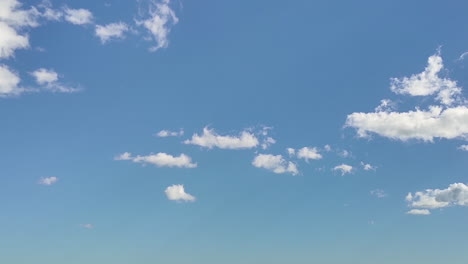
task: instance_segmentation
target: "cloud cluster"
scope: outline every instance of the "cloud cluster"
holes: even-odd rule
[[[186,193],[183,185],[172,185],[168,187],[167,187],[165,191],[165,193],[168,199],[174,201],[179,201],[192,202],[196,200],[196,197],[188,193]]]
[[[97,35],[100,39],[101,43],[104,44],[111,40],[118,39],[123,39],[125,36],[125,32],[129,31],[129,27],[126,23],[120,22],[116,22],[118,23],[112,23],[105,25],[96,25],[95,31],[96,37]]]
[[[295,156],[300,159],[304,159],[307,163],[310,160],[317,160],[322,159],[323,156],[319,153],[319,150],[315,147],[304,147],[297,150],[297,151],[293,148],[287,148],[287,151],[290,156]]]
[[[242,131],[239,136],[221,135],[217,134],[214,130],[207,127],[204,127],[202,135],[194,134],[191,139],[183,141],[185,144],[189,144],[196,145],[207,148],[211,149],[216,147],[222,149],[248,149],[257,147],[259,145],[259,141],[257,137],[253,133],[246,131]]]
[[[152,164],[158,167],[168,167],[191,168],[196,168],[197,164],[192,162],[192,158],[184,154],[180,154],[179,156],[172,156],[172,155],[160,152],[160,153],[143,156],[138,155],[133,157],[132,154],[128,152],[126,152],[116,157],[115,156],[115,160],[128,160],[137,163],[148,164]]]
[[[443,208],[453,206],[468,206],[468,186],[462,183],[455,183],[450,185],[445,189],[426,189],[428,190],[412,193],[407,193],[406,200],[410,207],[420,209],[432,209]]]
[[[285,160],[282,155],[260,154],[258,154],[252,162],[252,165],[258,168],[263,168],[271,171],[278,174],[289,173],[293,175],[297,175],[299,173],[296,164],[290,161]]]
[[[356,112],[347,116],[345,126],[355,128],[359,137],[367,137],[371,134],[377,134],[389,138],[404,141],[412,139],[427,141],[432,141],[436,138],[447,139],[452,139],[459,138],[466,139],[468,135],[468,106],[465,99],[461,98],[461,93],[462,89],[458,87],[456,82],[446,78],[439,77],[439,73],[443,68],[442,59],[439,53],[429,57],[427,66],[424,72],[400,79],[392,79],[392,84],[391,89],[394,93],[415,96],[426,96],[437,94],[436,100],[440,101],[441,105],[433,105],[424,110],[417,108],[413,111],[401,112],[397,112],[388,107],[390,101],[382,101],[381,105],[377,107],[375,112],[366,113],[360,112]]]

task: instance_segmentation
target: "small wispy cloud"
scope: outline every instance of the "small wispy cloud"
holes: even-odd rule
[[[56,177],[47,177],[43,178],[40,178],[38,182],[38,184],[43,185],[49,186],[55,184],[58,180],[58,178]]]

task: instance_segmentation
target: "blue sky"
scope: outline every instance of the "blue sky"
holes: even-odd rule
[[[36,1],[0,0],[0,194],[0,262],[14,264],[45,263],[204,263],[330,263],[390,264],[397,263],[466,263],[468,204],[468,102],[467,98],[468,4],[464,1],[277,1],[202,1],[150,0],[128,1]]]

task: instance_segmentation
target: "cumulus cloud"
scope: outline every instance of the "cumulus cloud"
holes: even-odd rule
[[[24,89],[19,87],[20,79],[18,75],[14,72],[9,69],[10,68],[5,65],[0,65],[0,97],[4,97],[17,95],[21,94],[24,90]]]
[[[132,156],[132,153],[126,152],[116,157],[115,156],[115,160],[128,160],[137,163],[148,164],[152,164],[158,167],[170,167],[189,168],[193,168],[197,167],[197,163],[192,163],[192,158],[184,154],[180,154],[179,156],[173,156],[169,154],[163,153],[152,154],[144,156],[136,155],[138,156]]]
[[[174,12],[170,6],[170,0],[151,0],[149,10],[149,17],[145,19],[141,20],[137,20],[137,25],[142,26],[150,33],[152,38],[156,43],[155,45],[150,48],[150,51],[155,51],[161,48],[167,48],[169,41],[168,36],[173,26],[178,23],[178,19]]]
[[[396,93],[413,96],[420,96],[437,95],[436,100],[440,101],[441,105],[432,105],[423,110],[418,107],[413,110],[405,112],[396,112],[392,106],[392,102],[388,99],[382,100],[380,105],[376,108],[374,112],[367,113],[361,112],[356,112],[347,116],[345,126],[355,128],[359,137],[367,137],[373,134],[404,141],[414,139],[432,142],[435,138],[446,139],[462,138],[466,139],[468,134],[468,108],[467,101],[461,97],[462,88],[458,87],[456,81],[440,77],[439,75],[443,68],[442,58],[439,53],[429,57],[427,66],[424,72],[400,79],[394,78],[392,80],[391,90]]]
[[[38,184],[45,185],[49,186],[57,182],[58,180],[58,178],[56,177],[48,177],[44,178],[41,178],[38,182]]]
[[[155,135],[158,137],[176,137],[181,136],[185,133],[184,132],[183,130],[178,131],[162,130]]]
[[[304,147],[300,149],[298,149],[296,154],[297,158],[306,160],[307,162],[310,160],[317,160],[322,159],[322,155],[321,155],[316,147]]]
[[[398,94],[405,94],[413,96],[426,96],[438,93],[437,98],[442,104],[449,105],[454,102],[456,96],[461,93],[461,88],[458,87],[456,82],[446,78],[440,78],[439,74],[444,67],[442,58],[439,53],[428,57],[428,64],[423,72],[408,77],[398,78],[391,78],[391,90]]]
[[[211,149],[215,147],[222,149],[245,149],[254,148],[259,145],[259,141],[257,137],[252,133],[245,131],[241,132],[239,136],[225,136],[219,135],[212,129],[205,127],[202,135],[194,134],[190,140],[183,141],[186,144],[190,144],[208,148]]]
[[[376,189],[371,191],[370,190],[370,194],[378,198],[383,198],[387,196],[387,194],[384,190],[380,189]]]
[[[59,77],[59,76],[55,71],[50,69],[40,68],[31,73],[31,75],[35,78],[36,82],[36,83],[40,85],[42,90],[46,90],[52,92],[67,93],[71,93],[80,91],[80,89],[78,88],[68,86],[58,81]]]
[[[275,173],[280,174],[285,173],[289,173],[293,175],[297,175],[299,173],[296,164],[290,161],[286,161],[282,156],[283,155],[260,154],[253,159],[252,165],[258,168],[263,168],[274,172]]]
[[[12,27],[4,22],[0,22],[0,58],[8,58],[14,55],[15,50],[20,49],[24,49],[29,47],[29,41],[27,35],[21,35]]]
[[[96,37],[97,35],[100,39],[102,44],[104,44],[113,39],[122,39],[126,36],[124,35],[129,29],[128,25],[122,22],[117,22],[119,23],[113,23],[105,25],[96,25],[95,31]]]
[[[468,186],[462,183],[455,183],[450,185],[445,189],[428,189],[424,191],[414,193],[409,193],[406,198],[406,200],[409,204],[410,207],[417,208],[432,209],[448,207],[453,206],[468,206]]]
[[[375,133],[385,137],[405,141],[411,139],[418,139],[426,141],[433,141],[434,138],[443,138],[447,139],[464,138],[468,135],[468,107],[464,106],[459,106],[445,109],[440,106],[432,106],[427,110],[422,110],[416,109],[415,111],[403,112],[385,112],[363,113],[355,113],[348,115],[345,126],[357,128],[358,137],[368,137],[370,133]]]
[[[336,165],[332,170],[334,171],[338,171],[341,172],[342,176],[346,174],[348,174],[352,172],[353,168],[352,166],[346,164]]]
[[[83,25],[92,23],[93,17],[93,15],[89,10],[85,9],[72,9],[67,7],[65,8],[64,9],[64,16],[65,20],[73,24],[78,25]]]
[[[416,215],[429,215],[432,213],[429,210],[425,209],[412,209],[407,212],[407,214]]]
[[[181,201],[192,202],[196,200],[196,199],[193,195],[186,193],[183,185],[172,185],[168,187],[167,187],[165,191],[165,193],[168,199],[174,201]]]

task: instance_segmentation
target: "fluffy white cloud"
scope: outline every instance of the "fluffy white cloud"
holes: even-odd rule
[[[307,161],[311,160],[309,159],[315,160],[322,159],[322,155],[321,155],[316,147],[304,147],[300,149],[299,149],[296,154],[297,158],[306,160]]]
[[[169,154],[163,153],[152,154],[145,156],[136,155],[138,156],[132,156],[130,152],[126,152],[114,158],[117,160],[128,160],[132,161],[136,163],[148,164],[152,164],[158,167],[170,167],[189,168],[193,168],[197,167],[197,163],[192,163],[192,158],[184,154],[180,154],[179,156],[173,156]]]
[[[128,25],[122,22],[117,22],[119,23],[113,23],[105,25],[96,25],[95,31],[96,37],[97,35],[100,39],[102,44],[104,44],[112,39],[121,39],[125,37],[125,31],[126,33],[129,29]]]
[[[174,12],[169,5],[170,5],[170,0],[163,0],[159,1],[155,0],[151,0],[149,10],[149,18],[143,20],[137,21],[137,25],[142,26],[148,30],[156,44],[150,48],[151,51],[155,51],[161,48],[167,47],[169,42],[168,39],[168,34],[170,33],[172,26],[178,23],[178,19]]]
[[[18,85],[20,81],[20,79],[18,75],[10,70],[6,65],[0,65],[0,97],[2,97],[18,95],[24,91],[24,89],[20,88]]]
[[[85,9],[72,9],[68,7],[64,8],[64,16],[65,20],[73,24],[77,25],[81,25],[88,24],[92,23],[93,17],[93,15],[89,10]]]
[[[346,126],[356,128],[360,137],[366,137],[371,133],[375,133],[385,137],[401,140],[418,139],[426,141],[433,141],[434,138],[443,138],[447,139],[464,138],[468,135],[468,107],[464,106],[459,106],[445,109],[439,106],[432,106],[427,110],[423,111],[418,109],[414,111],[404,112],[384,112],[362,113],[355,113],[348,115],[346,122]]]
[[[52,92],[67,93],[71,93],[80,91],[80,89],[78,88],[68,86],[63,84],[58,81],[58,75],[55,71],[48,69],[40,68],[30,74],[36,79],[36,82],[40,85],[42,90],[46,90]]]
[[[0,21],[0,58],[6,58],[10,57],[14,55],[15,50],[20,49],[24,49],[29,47],[29,43],[28,36],[24,35],[20,35],[15,29],[6,23]]]
[[[407,195],[406,200],[409,204],[410,207],[417,208],[433,209],[446,207],[458,205],[461,206],[468,206],[468,186],[462,183],[455,183],[450,185],[445,189],[428,189],[422,192],[410,193]]]
[[[461,145],[457,148],[460,150],[464,151],[468,151],[468,145]]]
[[[34,6],[29,9],[22,9],[22,4],[17,0],[2,0],[0,3],[0,20],[16,28],[28,26],[30,27],[34,27],[38,25],[37,19],[40,17],[41,13]]]
[[[219,135],[212,129],[205,127],[202,135],[194,134],[192,137],[192,139],[184,141],[185,144],[191,144],[212,149],[210,148],[216,147],[222,149],[245,149],[257,147],[259,145],[259,141],[256,136],[252,133],[245,131],[241,132],[239,136],[223,136]]]
[[[438,54],[428,57],[428,64],[424,71],[418,74],[412,75],[411,77],[397,78],[392,78],[391,90],[398,94],[405,94],[413,96],[426,96],[431,95],[437,92],[438,94],[437,99],[441,101],[444,105],[449,105],[453,103],[455,99],[455,97],[461,93],[461,88],[458,87],[456,82],[449,79],[439,77],[439,72],[444,68],[442,57]]]
[[[380,189],[377,189],[370,191],[370,194],[377,197],[378,198],[383,198],[387,196],[387,194],[384,190]]]
[[[165,193],[167,197],[169,200],[178,201],[183,201],[192,202],[196,200],[196,199],[193,195],[186,193],[183,185],[173,185],[166,188]]]
[[[57,182],[58,180],[58,178],[56,177],[47,177],[45,178],[41,178],[38,182],[39,184],[44,185],[45,185],[49,186]]]
[[[263,168],[274,172],[275,173],[279,174],[286,173],[291,173],[292,175],[296,175],[299,173],[296,164],[290,161],[286,161],[282,156],[283,155],[260,154],[253,159],[252,165],[258,168]]]
[[[432,213],[429,210],[425,209],[412,209],[407,212],[407,214],[416,215],[429,215]]]
[[[353,168],[352,166],[346,164],[343,164],[335,166],[332,170],[336,171],[340,171],[342,175],[348,174],[352,172]]]
[[[184,132],[183,130],[178,131],[162,130],[155,135],[158,137],[176,137],[181,136],[185,133]]]

